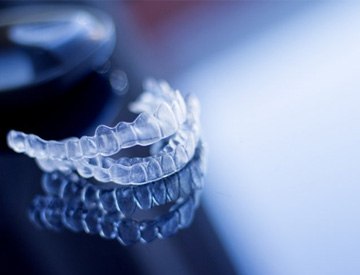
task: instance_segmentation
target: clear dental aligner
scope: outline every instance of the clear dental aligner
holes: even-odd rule
[[[175,234],[181,229],[188,227],[192,222],[199,200],[199,190],[189,195],[187,198],[181,199],[165,214],[152,220],[145,220],[139,221],[127,218],[122,218],[118,212],[106,213],[98,209],[88,209],[80,202],[71,202],[65,203],[59,198],[51,196],[39,196],[35,198],[29,212],[29,216],[32,222],[40,227],[58,231],[64,228],[70,229],[75,232],[85,232],[89,234],[98,234],[102,237],[108,239],[117,239],[122,245],[130,245],[138,242],[147,243],[159,238],[163,239]]]
[[[38,159],[71,160],[70,161],[78,160],[82,158],[92,158],[99,155],[108,156],[118,153],[121,149],[132,147],[136,145],[146,146],[155,143],[176,133],[181,126],[185,122],[187,112],[186,105],[182,96],[179,91],[175,91],[164,81],[157,81],[150,79],[144,83],[144,91],[136,102],[130,104],[130,110],[135,113],[140,113],[136,119],[131,123],[125,122],[120,122],[114,127],[108,127],[104,125],[98,126],[94,136],[84,136],[80,138],[69,138],[62,141],[46,141],[35,135],[11,130],[7,137],[8,144],[15,152],[24,153],[31,157]]]
[[[71,161],[69,160],[41,159],[36,160],[41,169],[50,172],[55,170],[59,170],[65,172],[75,170],[83,177],[88,178],[92,177],[101,182],[111,182],[122,185],[140,185],[159,180],[180,170],[190,161],[193,156],[200,137],[200,127],[199,118],[200,110],[199,103],[196,97],[192,96],[186,97],[187,115],[186,120],[175,134],[162,143],[163,147],[154,155],[142,158],[122,158],[116,159],[109,157],[98,156],[93,158],[83,158]]]
[[[195,190],[199,190],[203,188],[203,179],[205,171],[204,148],[200,141],[192,160],[180,171],[159,181],[140,186],[106,188],[96,185],[83,178],[79,177],[76,173],[64,174],[58,171],[43,174],[42,185],[44,190],[47,195],[59,198],[66,202],[71,201],[76,201],[81,202],[89,209],[98,208],[105,212],[118,212],[124,217],[131,217],[136,209],[149,209],[153,207],[166,204],[177,200],[181,197],[186,197]]]

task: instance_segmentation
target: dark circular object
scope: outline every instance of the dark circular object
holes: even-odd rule
[[[76,134],[88,126],[97,115],[101,112],[111,93],[111,87],[107,77],[96,72],[95,69],[105,64],[112,54],[115,44],[115,31],[112,19],[103,12],[85,6],[73,5],[56,4],[52,5],[20,6],[0,11],[0,149],[6,149],[5,141],[7,132],[11,129],[15,129],[57,139]]]
[[[97,10],[84,7],[60,5],[48,5],[44,6],[23,6],[4,10],[0,12],[0,93],[1,99],[5,96],[12,97],[15,92],[18,101],[26,89],[28,94],[28,90],[42,86],[57,80],[59,85],[53,85],[54,90],[46,92],[62,91],[66,84],[70,85],[92,70],[106,62],[113,50],[115,42],[115,33],[113,23],[109,16]],[[32,89],[32,93],[41,93],[42,89]],[[31,94],[25,97],[30,98]]]

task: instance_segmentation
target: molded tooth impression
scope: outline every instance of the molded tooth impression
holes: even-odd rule
[[[160,140],[160,137],[162,134],[159,124],[158,120],[153,116],[150,115],[146,113],[141,113],[137,118],[134,123],[134,128],[133,128],[138,138],[140,145],[144,145],[144,146],[152,144]]]
[[[113,128],[101,125],[96,130],[94,137],[69,138],[63,141],[45,141],[34,135],[28,135],[20,132],[10,131],[7,138],[9,146],[17,152],[23,152],[30,156],[35,158],[40,168],[48,172],[58,170],[66,173],[75,170],[83,177],[88,178],[92,177],[101,182],[111,182],[121,185],[140,185],[159,180],[180,170],[192,159],[200,136],[199,116],[200,112],[199,102],[195,96],[188,96],[185,102],[178,91],[174,91],[164,82],[149,81],[145,86],[146,91],[140,99],[131,106],[132,110],[141,111],[140,115],[132,123],[120,122]],[[123,158],[116,159],[111,156],[123,148],[131,147],[137,145],[145,146],[151,145],[157,148],[150,157],[134,158]]]
[[[143,186],[109,186],[107,187],[94,185],[91,181],[82,178],[73,172],[66,174],[56,171],[49,173],[44,173],[42,179],[42,187],[46,194],[52,196],[57,197],[65,202],[82,202],[89,210],[101,206],[101,211],[110,213],[119,212],[125,217],[130,217],[133,215],[135,208],[147,209],[156,205],[163,205],[189,196],[189,193],[202,189],[202,184],[205,171],[205,149],[200,140],[192,159],[181,171],[163,179]],[[153,159],[150,165],[158,166],[150,169],[159,170],[157,160]],[[130,173],[126,173],[126,178]]]
[[[114,209],[112,196],[105,193],[103,195],[104,199],[100,206],[92,208],[86,208],[83,203],[79,202],[71,203],[53,195],[41,196],[37,196],[33,201],[29,210],[29,216],[32,222],[41,228],[53,230],[57,231],[65,228],[77,232],[85,232],[89,234],[97,234],[106,239],[117,239],[122,245],[131,245],[139,242],[148,243],[158,238],[162,239],[171,236],[181,229],[188,227],[190,225],[199,202],[199,190],[196,190],[187,197],[178,199],[173,206],[164,214],[157,216],[152,219],[141,219],[139,220],[134,217],[123,217],[118,211],[108,212],[107,208]],[[151,207],[151,203],[146,186],[142,186],[135,195],[136,199],[131,205],[137,204],[139,208],[144,209]]]
[[[8,133],[7,138],[7,142],[10,148],[11,148],[16,152],[21,153],[25,152],[25,141],[27,137],[24,133],[12,130]]]
[[[114,152],[118,152],[120,148],[119,144],[113,131],[111,128],[103,125],[101,125],[97,127],[95,134],[95,140],[97,149],[100,154],[105,156],[114,154]]]
[[[176,133],[185,122],[187,110],[183,98],[179,92],[172,90],[170,86],[164,81],[157,81],[150,79],[144,83],[144,91],[140,96],[137,101],[130,105],[130,110],[136,113],[140,113],[138,117],[131,123],[120,122],[113,128],[102,125],[98,126],[93,137],[85,136],[78,138],[71,138],[61,141],[46,141],[35,135],[25,133],[13,130],[8,133],[7,140],[8,145],[15,151],[19,153],[24,153],[39,160],[43,159],[66,160],[74,161],[84,158],[90,158],[99,155],[106,156],[110,156],[117,153],[123,148],[127,148],[137,145],[146,146],[168,137]]]
[[[188,108],[187,120],[176,134],[171,137],[164,144],[161,150],[155,155],[143,158],[121,158],[112,162],[106,166],[102,165],[101,161],[93,162],[91,158],[87,159],[85,158],[75,161],[70,164],[69,168],[78,170],[86,166],[90,172],[85,177],[95,177],[98,181],[105,182],[110,181],[122,185],[139,185],[158,180],[176,172],[182,169],[190,160],[193,156],[200,137],[198,111]],[[191,106],[198,108],[198,105],[192,102],[197,98],[190,97],[187,104],[189,108]],[[102,177],[98,176],[100,169],[102,172]],[[105,157],[99,156],[96,158],[100,160]]]
[[[189,161],[193,156],[200,137],[199,114],[199,106],[196,97],[188,97],[186,102],[188,112],[186,121],[177,133],[164,142],[160,150],[154,155],[142,158],[120,158],[116,160],[110,157],[99,156],[92,158],[83,158],[71,161],[43,160],[39,159],[38,164],[46,171],[60,170],[62,171],[77,170],[79,174],[87,178],[92,177],[101,182],[112,182],[121,185],[140,185],[161,179],[182,169]]]
[[[169,105],[165,103],[164,103],[160,105],[155,114],[155,116],[159,121],[159,125],[163,136],[167,136],[172,135],[169,133],[173,133],[177,128],[178,127],[177,120]]]

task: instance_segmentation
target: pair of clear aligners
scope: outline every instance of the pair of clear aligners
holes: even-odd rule
[[[21,132],[11,131],[8,135],[8,145],[17,152],[22,152],[36,159],[40,168],[49,172],[55,170],[65,171],[76,170],[82,176],[87,178],[93,177],[102,182],[112,182],[125,185],[138,185],[153,181],[158,180],[183,168],[193,155],[199,138],[199,103],[194,96],[187,97],[185,102],[179,92],[172,90],[166,82],[158,82],[150,80],[145,83],[145,91],[136,102],[130,106],[130,110],[141,114],[131,123],[121,122],[112,128],[102,125],[97,128],[94,137],[71,138],[63,141],[45,141],[34,135],[28,135]],[[168,138],[161,149],[155,155],[144,158],[120,158],[116,160],[109,156],[113,155],[122,149],[138,145],[144,146],[156,143]]]

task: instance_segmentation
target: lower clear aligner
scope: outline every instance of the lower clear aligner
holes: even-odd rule
[[[76,170],[80,175],[86,178],[92,177],[101,182],[112,182],[121,185],[140,185],[159,180],[180,170],[188,163],[193,156],[200,136],[199,114],[200,110],[199,103],[196,97],[192,96],[186,97],[187,113],[187,117],[185,123],[183,123],[177,133],[172,136],[164,143],[162,148],[157,154],[143,158],[120,158],[116,160],[111,157],[98,156],[93,158],[83,158],[76,160],[36,159],[41,169],[48,172],[55,170],[66,171]]]
[[[205,151],[201,141],[199,141],[195,154],[191,161],[180,171],[159,181],[140,186],[128,186],[110,185],[106,187],[100,185],[95,185],[92,181],[79,177],[77,173],[64,174],[58,171],[43,174],[42,185],[46,195],[60,198],[66,203],[70,201],[77,201],[81,202],[89,209],[98,208],[105,212],[120,212],[122,217],[131,217],[136,209],[149,209],[153,207],[170,203],[187,196],[194,191],[203,189],[203,180],[206,168],[205,157]]]
[[[187,114],[186,105],[182,96],[179,92],[174,90],[164,81],[157,81],[150,79],[144,83],[144,91],[140,96],[138,100],[130,105],[130,110],[135,113],[140,113],[136,119],[131,123],[125,122],[120,122],[114,127],[108,127],[104,125],[98,126],[93,137],[85,136],[78,138],[73,137],[62,141],[46,141],[35,135],[12,130],[8,133],[7,140],[8,144],[15,152],[24,153],[31,157],[38,159],[48,159],[64,161],[72,161],[79,160],[83,158],[93,158],[97,156],[109,156],[118,153],[121,149],[132,147],[136,145],[147,146],[155,143],[176,133],[186,120]]]

